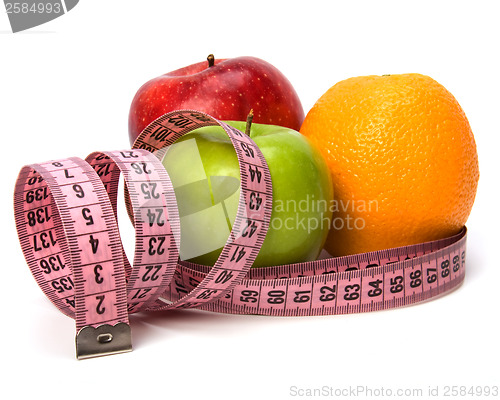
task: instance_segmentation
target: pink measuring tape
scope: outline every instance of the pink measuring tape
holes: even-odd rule
[[[151,123],[139,136],[132,149],[91,153],[86,159],[70,158],[29,165],[22,168],[17,179],[14,196],[15,220],[23,253],[34,277],[44,293],[62,312],[76,320],[76,352],[79,359],[128,351],[132,349],[128,314],[139,311],[193,308],[229,313],[297,316],[355,313],[392,308],[417,303],[448,292],[463,282],[465,272],[466,228],[453,237],[427,243],[356,255],[266,268],[251,268],[263,242],[269,225],[272,207],[272,185],[268,167],[259,149],[248,136],[206,114],[191,109],[167,113]],[[217,262],[211,267],[179,261],[180,223],[174,190],[161,160],[169,145],[188,132],[206,125],[220,125],[226,130],[236,151],[240,167],[240,200],[233,228]],[[130,263],[122,246],[116,218],[119,175],[124,178],[128,196],[127,208],[136,232],[134,260]]]

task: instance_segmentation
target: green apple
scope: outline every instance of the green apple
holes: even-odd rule
[[[273,190],[273,206],[270,227],[258,256],[254,263],[254,268],[315,260],[321,251],[330,227],[333,192],[329,171],[321,154],[305,137],[295,130],[278,126],[253,123],[248,133],[264,155],[270,171]],[[239,167],[235,151],[225,131],[219,126],[210,126],[197,129],[185,135],[170,147],[162,161],[170,176],[175,190],[181,221],[181,242],[180,259],[206,265],[213,265],[227,240],[236,215],[240,192]],[[228,124],[244,133],[247,123],[242,121],[229,121]]]

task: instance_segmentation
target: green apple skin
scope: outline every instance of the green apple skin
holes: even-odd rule
[[[270,171],[273,190],[273,207],[270,226],[263,244],[253,267],[280,265],[315,260],[321,251],[330,227],[332,214],[330,205],[333,199],[333,190],[329,172],[323,157],[303,135],[289,128],[253,123],[251,127],[250,136],[262,152]],[[174,187],[181,217],[181,259],[204,265],[214,265],[227,239],[236,214],[239,197],[239,166],[235,151],[225,131],[219,126],[210,126],[195,130],[182,137],[170,147],[162,161],[170,176]],[[245,133],[246,121],[228,121],[226,123]]]

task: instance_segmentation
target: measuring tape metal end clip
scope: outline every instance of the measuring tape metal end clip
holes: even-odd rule
[[[465,274],[466,228],[452,237],[431,242],[368,253],[295,264],[260,268],[251,268],[266,236],[272,211],[272,184],[268,166],[259,148],[247,135],[204,113],[193,110],[180,110],[163,115],[145,128],[130,150],[91,153],[85,160],[75,157],[24,166],[19,173],[14,192],[14,209],[16,226],[22,250],[33,276],[44,293],[59,310],[76,320],[76,357],[80,359],[131,351],[132,347],[129,313],[142,311],[193,308],[224,313],[293,316],[346,314],[393,308],[417,303],[448,293],[463,282]],[[170,144],[194,129],[208,125],[220,125],[227,133],[235,149],[240,168],[240,199],[234,225],[219,258],[212,268],[179,261],[180,221],[173,185],[161,161]],[[117,193],[120,174],[125,182],[127,211],[135,229],[135,255],[132,264],[128,261],[120,237],[117,220]]]
[[[95,328],[91,326],[86,326],[79,331],[76,336],[76,355],[78,359],[83,359],[132,351],[131,327],[125,323],[120,322],[113,326],[105,324]]]

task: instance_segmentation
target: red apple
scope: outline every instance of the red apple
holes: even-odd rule
[[[129,136],[131,145],[143,129],[151,122],[165,113],[179,109],[192,109],[205,112],[221,120],[230,120],[245,121],[250,110],[253,109],[254,122],[281,126],[299,130],[304,118],[304,111],[298,95],[289,81],[279,70],[267,62],[255,57],[243,57],[215,60],[213,55],[209,55],[206,62],[197,63],[162,75],[145,83],[137,92],[132,102],[129,115]]]

